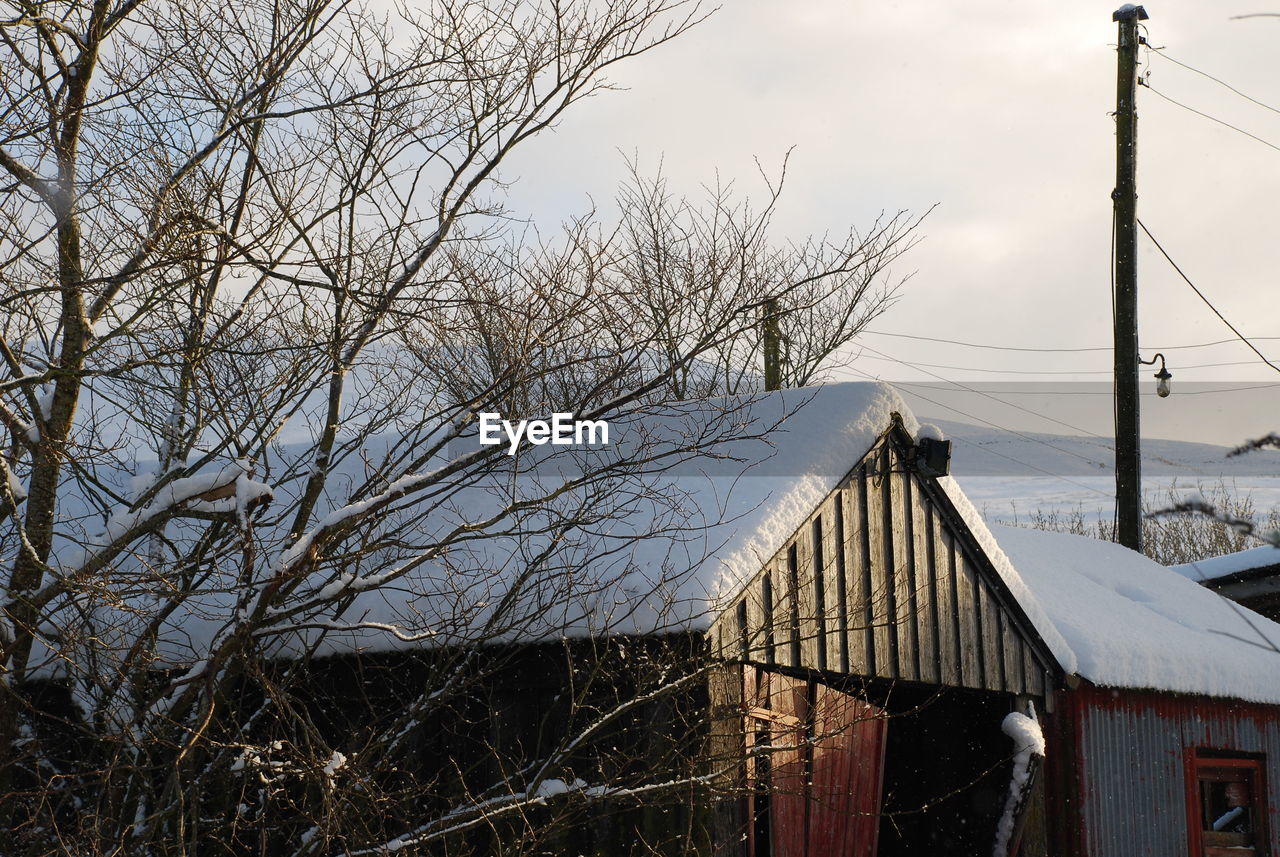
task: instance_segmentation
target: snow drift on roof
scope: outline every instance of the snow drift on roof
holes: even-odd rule
[[[1280,625],[1227,600],[1135,552],[1118,545],[1079,536],[995,525],[989,529],[1016,571],[1019,600],[1036,608],[1027,611],[1047,642],[1051,634],[1068,647],[1070,671],[1100,686],[1141,688],[1280,704]],[[1049,642],[1056,656],[1062,643]]]
[[[1170,566],[1170,570],[1197,582],[1217,579],[1241,572],[1273,566],[1280,565],[1280,550],[1270,544],[1259,547],[1185,564]]]
[[[611,421],[610,446],[555,458],[548,445],[531,451],[524,465],[511,458],[511,467],[401,503],[361,538],[376,549],[311,574],[281,608],[272,608],[279,621],[259,634],[281,655],[313,649],[320,654],[417,646],[706,629],[725,598],[777,551],[900,414],[907,431],[915,433],[917,424],[896,391],[877,383],[847,383],[659,407]],[[162,660],[172,663],[198,663],[247,609],[231,568],[225,582],[190,597],[166,621],[159,635]],[[718,436],[697,457],[678,456],[674,467],[654,471],[635,461],[686,446],[710,420],[727,415],[717,426]],[[291,555],[282,522],[279,532],[261,525],[255,533],[265,568],[276,568]],[[588,459],[594,467],[616,463],[621,476],[559,493]],[[316,511],[315,521],[340,519],[365,500],[344,500],[341,494]],[[438,555],[430,548],[461,528],[473,533]],[[349,480],[335,473],[331,485],[361,485],[365,476],[353,471]],[[555,498],[510,515],[525,498]],[[137,618],[113,622],[122,636]],[[564,531],[563,522],[591,519]],[[494,625],[498,609],[507,613]]]
[[[1074,673],[1078,670],[1075,654],[1035,595],[1028,587],[1003,550],[981,515],[953,478],[949,476],[939,477],[939,483],[984,553],[1036,629],[1058,663],[1067,673]]]

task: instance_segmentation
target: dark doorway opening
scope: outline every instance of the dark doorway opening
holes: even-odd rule
[[[909,688],[899,685],[887,694],[883,706],[890,712],[884,772],[884,799],[879,840],[881,857],[899,857],[990,854],[1009,785],[1013,745],[1001,728],[1003,718],[1015,708],[1012,695],[950,688]]]

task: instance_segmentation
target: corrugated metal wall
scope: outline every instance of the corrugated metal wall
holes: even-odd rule
[[[1180,857],[1190,854],[1187,797],[1188,758],[1196,751],[1225,751],[1265,755],[1265,768],[1269,853],[1280,854],[1280,724],[1280,714],[1275,707],[1139,691],[1084,687],[1071,694],[1077,727],[1076,762],[1082,801],[1084,854],[1090,857],[1135,857],[1141,855]]]

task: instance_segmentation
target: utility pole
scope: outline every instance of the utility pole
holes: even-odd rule
[[[782,386],[781,349],[781,337],[778,313],[778,303],[776,298],[770,298],[765,301],[763,309],[762,330],[765,387],[766,391],[779,390]]]
[[[1141,517],[1140,424],[1138,389],[1138,361],[1136,263],[1136,99],[1139,22],[1149,17],[1142,6],[1125,4],[1112,15],[1118,25],[1118,58],[1116,122],[1116,183],[1113,191],[1115,248],[1114,269],[1114,360],[1116,519],[1118,543],[1137,551],[1142,549]]]

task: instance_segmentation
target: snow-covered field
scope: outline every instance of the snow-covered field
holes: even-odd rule
[[[1016,517],[1025,520],[1034,512],[1066,514],[1080,510],[1086,519],[1108,519],[1113,516],[1114,476],[1073,476],[1065,477],[965,475],[957,472],[956,479],[977,508],[990,521],[1013,521]],[[1270,509],[1280,509],[1280,476],[1228,476],[1221,479],[1229,495],[1239,498],[1251,497],[1257,516],[1264,519]],[[1169,488],[1176,488],[1179,492],[1197,490],[1197,484],[1202,485],[1201,493],[1211,496],[1219,482],[1218,477],[1190,476],[1148,476],[1143,479],[1144,496],[1155,506],[1167,505]]]
[[[1113,518],[1115,484],[1112,472],[1113,454],[1111,441],[1106,438],[1006,431],[954,421],[921,417],[920,422],[936,424],[953,443],[951,472],[982,515],[992,522],[1025,521],[1036,513],[1064,515],[1080,513],[1088,520]],[[1280,451],[1266,449],[1232,457],[1228,448],[1216,445],[1143,438],[1143,490],[1149,508],[1169,506],[1171,488],[1180,496],[1194,490],[1211,499],[1226,495],[1235,500],[1251,497],[1256,517],[1264,520],[1271,510],[1280,508]]]

